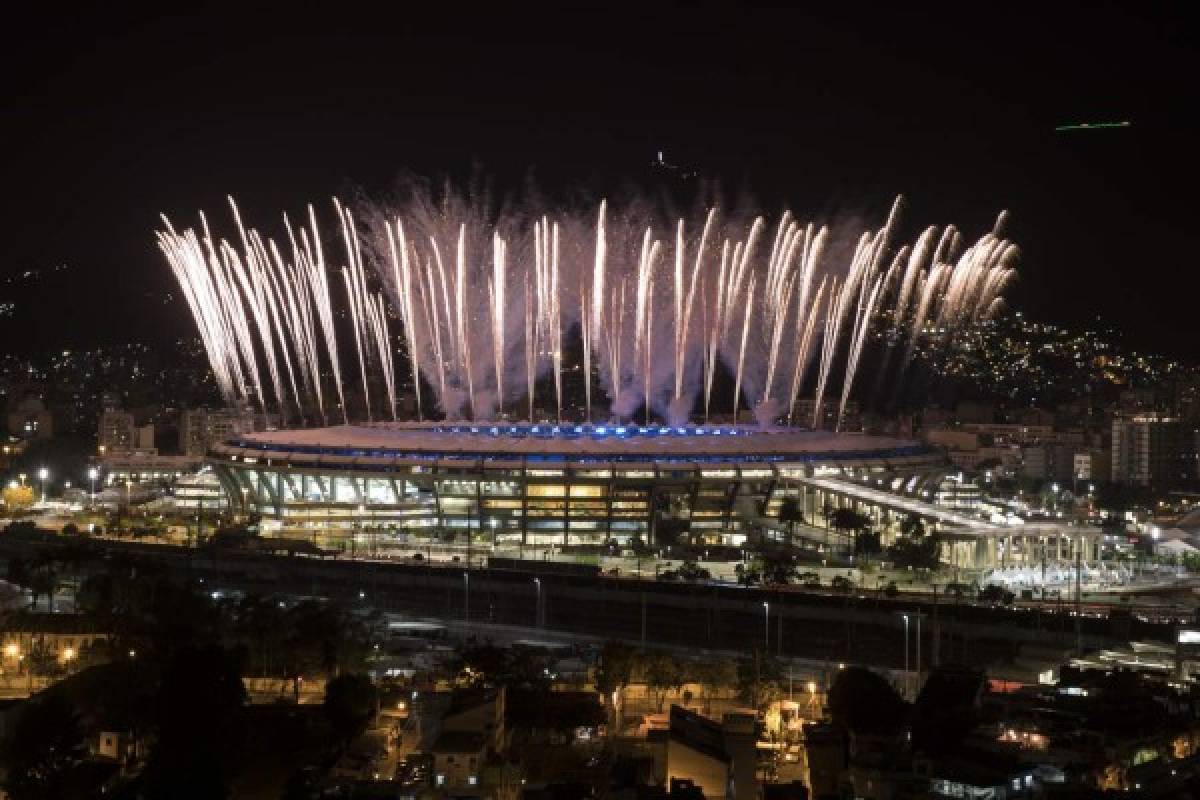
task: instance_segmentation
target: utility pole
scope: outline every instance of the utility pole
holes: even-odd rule
[[[782,605],[781,603],[779,609],[777,612],[777,653],[781,658],[783,654],[783,620]]]
[[[916,691],[920,692],[921,680],[921,620],[924,615],[918,611],[916,619],[916,682],[917,684]]]
[[[1082,641],[1081,578],[1081,548],[1082,536],[1076,543],[1076,558],[1075,593],[1076,617],[1075,621],[1076,635],[1076,647],[1077,655],[1082,656],[1083,652]]]
[[[939,664],[940,656],[940,625],[938,595],[937,587],[934,583],[933,590],[933,595],[934,603],[933,608],[934,620],[934,632],[933,637],[931,662],[935,667]]]
[[[640,593],[640,623],[640,646],[642,651],[645,652],[646,642],[647,616],[646,611],[646,596],[644,588]]]

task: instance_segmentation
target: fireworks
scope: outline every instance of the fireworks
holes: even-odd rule
[[[641,410],[679,426],[694,414],[731,413],[747,405],[762,425],[781,421],[817,424],[826,395],[839,378],[837,425],[844,415],[871,330],[883,330],[886,347],[877,382],[902,380],[925,329],[953,330],[996,313],[1018,252],[1001,234],[1004,218],[969,247],[954,226],[926,228],[911,245],[895,243],[901,200],[879,229],[862,231],[851,247],[839,244],[830,229],[783,213],[775,223],[710,207],[693,217],[664,220],[640,201],[619,208],[603,200],[584,212],[491,208],[487,202],[448,190],[439,197],[414,186],[398,208],[365,203],[358,214],[334,201],[340,234],[339,264],[329,264],[313,208],[298,230],[285,215],[286,248],[246,226],[230,200],[240,247],[214,237],[203,214],[199,230],[178,230],[166,219],[157,239],[184,292],[222,393],[230,404],[254,403],[292,419],[329,416],[328,383],[337,394],[338,417],[348,420],[338,332],[352,344],[366,418],[397,416],[396,349],[389,320],[396,320],[412,377],[419,416],[435,408],[448,417],[480,420],[534,414],[539,378],[549,377],[558,422],[564,417],[564,352],[569,340],[581,343],[585,417],[628,419]],[[730,409],[713,408],[714,379],[721,369],[732,374],[735,402]],[[796,420],[797,399],[807,383],[814,387],[814,418]],[[340,272],[343,293],[331,294],[329,272]],[[422,394],[422,378],[435,397]]]

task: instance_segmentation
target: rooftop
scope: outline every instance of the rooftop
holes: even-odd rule
[[[434,458],[533,459],[573,459],[581,457],[608,460],[702,459],[712,457],[735,457],[750,460],[776,461],[926,456],[934,451],[917,441],[887,437],[792,428],[764,428],[752,425],[725,425],[676,427],[631,425],[381,423],[247,433],[227,442],[223,450],[260,451],[261,457],[285,460],[292,455],[310,455],[406,459]]]

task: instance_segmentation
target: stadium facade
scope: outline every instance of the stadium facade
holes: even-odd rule
[[[235,508],[260,516],[274,527],[333,538],[361,531],[453,537],[471,532],[471,538],[500,546],[598,545],[614,540],[625,546],[636,537],[653,546],[659,528],[669,520],[686,528],[693,541],[740,546],[751,527],[777,521],[784,498],[800,492],[795,479],[850,470],[916,471],[945,463],[941,453],[915,441],[865,435],[727,425],[675,427],[616,425],[389,423],[241,434],[211,449],[208,457]]]

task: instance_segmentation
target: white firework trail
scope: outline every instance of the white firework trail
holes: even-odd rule
[[[773,223],[769,242],[766,219],[707,207],[694,218],[661,219],[645,202],[615,210],[604,200],[582,213],[497,209],[449,190],[441,197],[415,188],[398,208],[367,207],[364,227],[344,205],[334,201],[345,257],[338,268],[327,265],[314,209],[298,229],[284,216],[285,247],[245,225],[235,203],[229,202],[240,246],[212,236],[202,214],[198,231],[176,229],[166,217],[157,241],[180,285],[222,395],[231,405],[251,402],[289,418],[328,417],[327,383],[332,380],[344,422],[349,420],[335,322],[343,312],[351,332],[366,419],[398,414],[397,345],[407,358],[419,417],[424,416],[423,377],[442,415],[488,419],[524,399],[530,420],[537,412],[536,381],[548,372],[554,387],[555,420],[566,416],[566,336],[578,329],[583,416],[594,417],[597,380],[615,418],[628,419],[640,408],[680,425],[701,395],[706,419],[711,416],[715,377],[723,367],[732,373],[734,419],[745,402],[762,424],[795,417],[796,405],[810,379],[814,385],[812,425],[819,425],[830,384],[840,378],[835,428],[840,426],[877,321],[886,320],[886,349],[877,382],[884,381],[892,346],[902,352],[897,382],[902,378],[926,329],[953,330],[996,313],[1017,257],[1016,247],[1003,238],[1006,215],[967,249],[954,226],[923,228],[914,242],[895,245],[903,203],[898,197],[881,228],[862,232],[845,263],[830,263],[830,228],[798,220],[786,209]],[[346,298],[335,303],[328,285],[330,269],[340,272]],[[395,344],[389,315],[400,322]],[[657,280],[660,259],[670,275]]]

